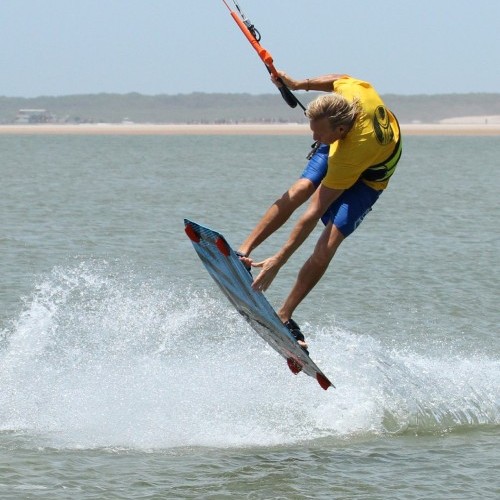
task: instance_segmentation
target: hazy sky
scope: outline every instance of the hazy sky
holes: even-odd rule
[[[172,94],[198,92],[271,93],[275,91],[261,62],[234,22],[221,0],[0,0],[0,95],[32,97],[43,95],[63,95],[108,92],[115,93]],[[431,94],[481,92],[500,92],[500,0],[241,0],[240,6],[261,32],[263,46],[272,53],[276,67],[297,78],[311,77],[327,73],[346,73],[371,81],[382,94]]]

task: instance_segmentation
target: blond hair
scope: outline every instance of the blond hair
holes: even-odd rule
[[[339,126],[344,126],[350,129],[353,125],[360,112],[360,107],[358,99],[349,102],[345,97],[337,93],[330,94],[322,95],[315,99],[307,106],[306,115],[311,121],[327,118],[332,130]]]

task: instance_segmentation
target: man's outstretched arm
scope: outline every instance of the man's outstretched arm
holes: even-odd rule
[[[258,263],[251,263],[255,267],[260,267],[261,271],[251,286],[256,290],[266,291],[281,268],[291,256],[300,246],[314,229],[318,221],[327,209],[343,192],[343,190],[331,189],[321,185],[314,194],[307,210],[300,218],[293,229],[288,239],[276,254]]]

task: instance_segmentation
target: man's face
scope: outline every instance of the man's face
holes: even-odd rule
[[[328,118],[323,118],[319,119],[310,121],[310,127],[313,134],[313,140],[325,144],[332,144],[336,141],[344,137],[344,128],[341,126],[332,129],[328,121]]]

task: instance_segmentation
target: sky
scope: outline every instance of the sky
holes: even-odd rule
[[[104,93],[189,94],[193,92],[262,94],[275,92],[266,70],[257,55],[234,22],[222,0],[0,0],[0,96],[27,97]],[[276,67],[299,79],[331,73],[346,73],[371,82],[381,94],[409,95],[484,92],[500,92],[500,0],[292,0],[240,0],[239,6],[261,32],[263,46],[272,54]],[[232,0],[226,0],[233,10]]]

